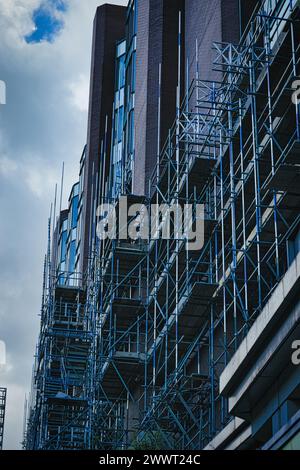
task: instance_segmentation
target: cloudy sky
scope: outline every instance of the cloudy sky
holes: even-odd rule
[[[19,449],[23,431],[23,411],[25,394],[30,390],[31,375],[35,345],[38,333],[42,278],[42,266],[47,240],[47,220],[56,182],[60,181],[61,167],[64,160],[66,169],[65,196],[77,178],[81,153],[85,143],[87,114],[92,23],[96,7],[105,2],[100,0],[0,0],[0,79],[6,83],[6,105],[0,105],[0,330],[0,340],[5,341],[7,350],[7,366],[0,369],[0,385],[8,388],[8,397],[4,445],[4,449]],[[115,4],[127,4],[126,0],[109,0]]]

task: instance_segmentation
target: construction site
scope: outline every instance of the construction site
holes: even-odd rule
[[[193,45],[194,65],[188,62],[186,33],[188,12],[180,4],[176,13],[175,55],[176,85],[173,91],[175,113],[163,141],[160,129],[164,122],[164,63],[157,66],[155,117],[157,129],[152,161],[144,191],[135,191],[135,155],[130,142],[130,120],[138,101],[131,98],[132,68],[140,41],[135,39],[138,24],[136,2],[130,0],[126,14],[126,42],[117,41],[114,64],[123,70],[123,78],[115,83],[112,124],[107,117],[99,154],[101,165],[88,169],[89,142],[83,153],[80,166],[80,181],[72,190],[67,211],[57,210],[55,202],[49,221],[48,251],[45,258],[40,334],[36,351],[31,394],[25,417],[24,449],[54,450],[165,449],[191,450],[214,449],[300,449],[300,374],[290,360],[293,340],[300,338],[300,301],[299,297],[300,255],[300,102],[295,97],[299,75],[300,3],[295,0],[254,1],[242,18],[238,43],[212,41],[212,80],[202,77],[201,39],[196,38]],[[142,207],[161,206],[181,207],[190,204],[193,227],[197,222],[197,204],[203,207],[204,241],[201,250],[187,250],[188,241],[170,225],[168,238],[137,235],[136,239],[100,239],[97,235],[98,205],[109,204],[117,210],[123,196],[136,210],[119,230],[140,224]],[[87,262],[83,261],[83,238],[88,239]],[[163,231],[165,220],[161,215],[158,229]],[[120,113],[122,122],[121,138],[118,126]],[[91,192],[88,203],[86,184]],[[87,184],[87,173],[94,176]],[[139,131],[137,119],[135,136]]]

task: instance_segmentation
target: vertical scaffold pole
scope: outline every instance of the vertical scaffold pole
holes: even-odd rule
[[[260,239],[261,225],[261,205],[259,159],[259,145],[258,140],[257,117],[256,88],[256,81],[255,66],[256,62],[254,46],[252,47],[249,71],[250,75],[251,106],[252,135],[253,157],[254,171],[255,193],[256,221],[256,242],[257,264],[257,275],[258,297],[258,304],[257,306],[260,310],[262,303],[261,273]],[[252,23],[251,27],[253,33],[254,24]]]
[[[180,172],[180,145],[179,141],[180,123],[180,107],[181,85],[181,10],[179,13],[178,38],[178,83],[177,87],[176,120],[176,222],[175,231],[176,257],[175,290],[175,359],[175,376],[177,381],[178,368],[179,348],[178,340],[179,342],[178,318],[179,312],[178,308],[179,298],[179,229],[179,194]]]

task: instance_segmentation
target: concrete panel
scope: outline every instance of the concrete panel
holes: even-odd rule
[[[228,395],[235,383],[239,382],[239,378],[244,375],[247,366],[253,359],[253,355],[270,331],[273,322],[276,322],[285,305],[289,300],[289,296],[294,294],[300,283],[300,253],[292,264],[282,280],[278,285],[269,301],[251,328],[248,334],[223,372],[220,378],[220,392]]]
[[[251,419],[253,425],[253,420],[255,411],[258,406],[262,406],[268,392],[276,383],[276,388],[275,399],[279,401],[273,407],[273,413],[277,406],[284,401],[299,383],[299,374],[297,368],[291,364],[291,346],[294,340],[298,339],[300,334],[300,302],[298,302],[289,315],[284,320],[280,327],[278,326],[274,335],[269,329],[269,340],[266,345],[262,348],[259,356],[252,365],[244,369],[244,376],[235,385],[231,392],[229,400],[229,410],[233,415],[241,417],[245,419]],[[270,399],[267,399],[267,406],[271,405]],[[278,386],[282,382],[283,386]],[[292,376],[291,380],[287,377]]]
[[[242,433],[245,429],[245,424],[248,429],[248,426],[243,419],[238,418],[234,418],[220,433],[216,435],[216,436],[203,450],[211,450],[224,449],[228,445],[228,441],[232,441],[237,435]]]

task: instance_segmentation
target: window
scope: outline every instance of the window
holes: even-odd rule
[[[69,258],[69,270],[68,268],[69,273],[73,273],[75,269],[76,257],[76,240],[73,240],[70,245]]]
[[[128,47],[130,46],[133,36],[135,36],[137,31],[137,2],[135,1],[131,1],[131,2],[128,6],[128,11],[127,28],[127,39]]]
[[[126,73],[126,79],[127,91],[128,89],[127,95],[128,95],[129,92],[129,95],[135,92],[136,78],[136,52],[134,51],[131,56],[127,66]],[[127,96],[127,104],[128,103],[130,102],[130,96]]]
[[[123,106],[122,106],[123,107],[119,108],[118,117],[118,130],[117,134],[118,142],[120,142],[122,141],[123,127],[124,108]]]
[[[62,232],[61,241],[61,257],[60,261],[61,263],[65,261],[66,260],[67,244],[67,231],[63,231],[65,232]]]
[[[118,64],[118,89],[120,89],[124,87],[125,85],[125,55],[124,55],[119,59]]]
[[[116,71],[115,86],[115,90],[118,91],[122,89],[125,85],[125,73],[126,69],[125,65],[126,53],[126,41],[124,41],[119,44],[118,44],[117,48]]]
[[[128,153],[130,153],[132,154],[134,150],[134,112],[132,111],[129,116],[128,129]]]
[[[74,197],[72,201],[72,215],[71,228],[73,229],[77,226],[78,210],[79,197],[78,195]]]
[[[288,265],[290,266],[297,256],[300,251],[300,229],[298,229],[298,231],[292,238],[287,241],[287,247]]]

